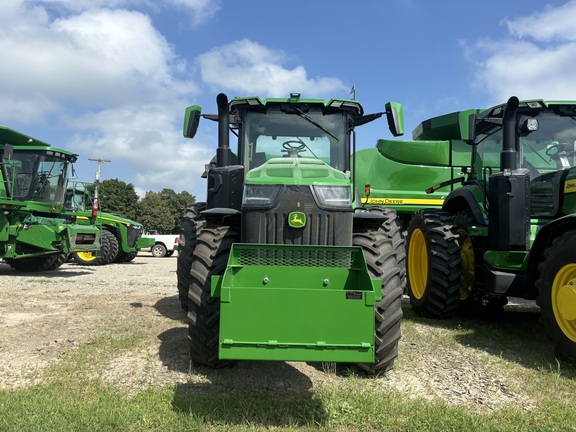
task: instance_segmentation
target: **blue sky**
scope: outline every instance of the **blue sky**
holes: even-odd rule
[[[0,7],[0,94],[0,123],[81,155],[76,167],[80,181],[93,181],[97,165],[88,158],[111,159],[102,168],[101,180],[116,178],[133,184],[139,194],[164,188],[189,191],[201,201],[205,195],[205,182],[199,176],[215,152],[217,125],[204,120],[194,141],[181,137],[184,107],[198,103],[205,113],[216,113],[215,96],[220,92],[233,96],[287,97],[291,91],[312,98],[348,97],[352,85],[366,112],[379,112],[390,99],[404,104],[407,138],[421,120],[460,109],[488,107],[515,95],[521,98],[576,99],[576,1],[514,0],[510,1],[420,0],[313,1],[233,0],[2,0]],[[391,138],[384,119],[357,129],[359,148],[373,147],[378,138]]]

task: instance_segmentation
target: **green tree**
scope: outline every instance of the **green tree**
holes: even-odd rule
[[[104,211],[112,213],[116,215],[137,221],[137,206],[139,198],[132,183],[126,183],[117,179],[111,179],[100,182],[98,192],[100,204],[100,208]]]
[[[146,230],[157,230],[159,234],[168,234],[173,233],[174,225],[174,221],[173,216],[166,202],[158,192],[148,191],[138,204],[138,216],[137,221],[143,224]]]
[[[195,203],[195,196],[186,191],[178,193],[171,189],[165,188],[158,193],[164,201],[172,216],[173,222],[173,227],[171,233],[178,233],[181,225],[181,218],[185,211],[185,209]]]

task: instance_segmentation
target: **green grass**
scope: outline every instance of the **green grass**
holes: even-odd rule
[[[264,384],[279,378],[274,376],[254,380],[258,385],[244,386],[234,379],[234,369],[219,374],[201,370],[206,379],[199,380],[190,374],[189,381],[166,386],[146,386],[134,393],[109,383],[101,377],[110,361],[147,343],[146,333],[120,325],[83,345],[36,374],[40,384],[18,389],[0,391],[0,431],[142,431],[146,430],[193,431],[243,431],[266,430],[329,431],[519,431],[576,431],[576,369],[573,363],[555,358],[550,344],[533,318],[507,318],[503,321],[461,320],[432,321],[420,318],[407,309],[403,327],[403,346],[414,346],[415,350],[401,349],[396,368],[399,374],[426,367],[426,356],[439,352],[472,352],[478,364],[504,374],[518,384],[512,390],[521,392],[533,402],[529,410],[522,406],[507,406],[499,410],[480,412],[467,406],[451,406],[438,399],[428,400],[385,388],[386,378],[367,378],[354,375],[333,377],[315,384],[288,365],[287,390],[279,391],[277,386]],[[186,349],[186,340],[180,342],[168,341],[160,349],[176,352]]]

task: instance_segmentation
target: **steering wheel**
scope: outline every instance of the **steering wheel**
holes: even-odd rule
[[[305,143],[299,140],[289,140],[282,143],[283,150],[282,148],[281,152],[286,152],[288,157],[297,157],[300,152],[303,152],[307,150],[307,147]],[[293,146],[292,144],[298,144],[297,146]]]
[[[565,156],[568,154],[574,154],[574,151],[569,151],[568,148],[569,148],[567,144],[562,143],[562,144],[558,143],[560,144],[556,144],[549,146],[544,153],[552,159],[557,159],[561,157]]]

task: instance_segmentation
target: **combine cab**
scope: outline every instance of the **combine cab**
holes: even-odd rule
[[[56,269],[66,261],[68,253],[99,250],[99,230],[96,226],[75,224],[74,218],[64,215],[64,199],[68,179],[67,175],[69,166],[76,160],[77,155],[52,147],[48,144],[5,127],[0,127],[0,150],[2,157],[0,165],[0,235],[0,257],[16,270],[23,271],[40,271]]]
[[[393,368],[400,336],[401,300],[404,287],[404,246],[396,213],[388,208],[365,209],[355,198],[356,186],[350,170],[355,161],[350,156],[355,147],[354,128],[382,116],[385,112],[365,116],[358,101],[335,99],[329,101],[303,99],[296,93],[285,99],[236,98],[229,102],[224,94],[217,97],[219,115],[202,115],[198,106],[188,107],[183,134],[192,139],[202,116],[219,122],[219,143],[216,156],[206,167],[207,201],[190,208],[184,216],[178,256],[178,284],[182,305],[188,312],[192,362],[213,367],[223,366],[236,359],[314,361],[355,363],[373,374]],[[401,133],[401,111],[397,104],[388,104],[386,113],[395,135]],[[237,151],[232,152],[229,143],[230,129],[238,139]]]

